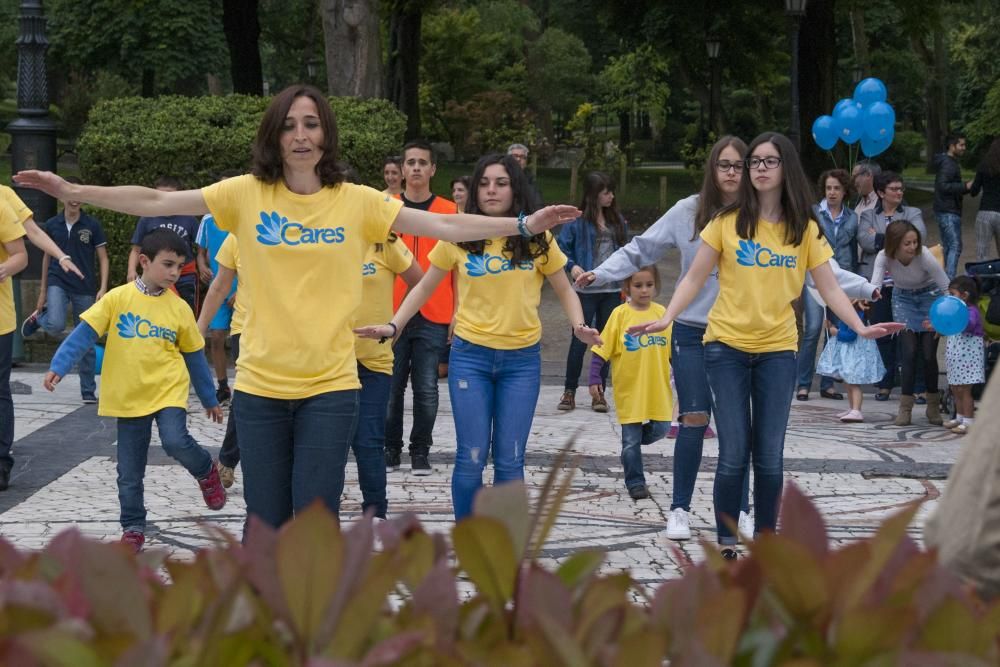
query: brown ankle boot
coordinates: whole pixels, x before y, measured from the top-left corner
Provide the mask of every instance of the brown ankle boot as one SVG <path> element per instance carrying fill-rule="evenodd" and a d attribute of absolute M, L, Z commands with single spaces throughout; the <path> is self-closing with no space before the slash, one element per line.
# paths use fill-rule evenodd
<path fill-rule="evenodd" d="M 926 411 L 926 416 L 929 423 L 933 425 L 943 425 L 943 421 L 940 410 L 940 394 L 936 392 L 933 393 L 929 392 L 926 395 L 927 400 Z"/>
<path fill-rule="evenodd" d="M 901 395 L 897 416 L 894 422 L 894 426 L 907 426 L 911 424 L 911 418 L 914 401 L 914 395 Z"/>
<path fill-rule="evenodd" d="M 575 409 L 575 392 L 570 390 L 565 390 L 557 407 L 558 410 L 565 411 L 571 411 Z"/>

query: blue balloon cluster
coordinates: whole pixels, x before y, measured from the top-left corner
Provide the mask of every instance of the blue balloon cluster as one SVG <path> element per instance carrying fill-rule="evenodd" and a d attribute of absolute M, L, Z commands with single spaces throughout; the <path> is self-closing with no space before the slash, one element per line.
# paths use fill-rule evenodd
<path fill-rule="evenodd" d="M 876 78 L 867 78 L 857 84 L 853 97 L 840 100 L 835 106 L 830 115 L 822 115 L 815 119 L 812 128 L 812 135 L 817 145 L 824 150 L 831 150 L 840 139 L 850 146 L 860 141 L 861 152 L 866 156 L 873 157 L 885 151 L 891 144 L 894 138 L 895 112 L 893 108 L 887 101 L 887 89 L 883 82 Z"/>

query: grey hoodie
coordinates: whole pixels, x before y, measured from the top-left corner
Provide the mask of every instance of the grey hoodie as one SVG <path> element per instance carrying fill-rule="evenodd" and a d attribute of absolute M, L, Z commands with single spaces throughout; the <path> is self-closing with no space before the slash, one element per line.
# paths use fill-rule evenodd
<path fill-rule="evenodd" d="M 692 240 L 699 196 L 695 194 L 679 201 L 644 232 L 634 238 L 594 269 L 595 278 L 594 285 L 601 285 L 615 281 L 623 280 L 645 266 L 652 265 L 659 261 L 668 249 L 677 248 L 681 253 L 681 270 L 678 280 L 678 284 L 687 274 L 701 244 L 700 236 Z M 714 304 L 719 290 L 717 269 L 709 275 L 703 287 L 689 305 L 675 320 L 689 326 L 704 328 L 707 326 L 708 314 Z M 850 298 L 869 300 L 875 288 L 862 277 L 841 269 L 832 258 L 831 263 L 838 282 Z M 814 286 L 811 276 L 807 273 L 806 286 Z"/>

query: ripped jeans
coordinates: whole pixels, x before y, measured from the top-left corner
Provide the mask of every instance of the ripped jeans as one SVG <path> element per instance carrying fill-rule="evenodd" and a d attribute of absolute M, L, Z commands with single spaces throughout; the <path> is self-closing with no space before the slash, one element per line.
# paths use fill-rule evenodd
<path fill-rule="evenodd" d="M 475 495 L 482 484 L 482 474 L 491 450 L 494 464 L 494 484 L 523 479 L 526 442 L 529 435 L 540 388 L 541 360 L 539 343 L 515 350 L 499 350 L 475 344 L 454 335 L 449 360 L 449 391 L 456 431 L 457 448 L 451 484 L 454 513 L 457 521 L 471 514 Z"/>

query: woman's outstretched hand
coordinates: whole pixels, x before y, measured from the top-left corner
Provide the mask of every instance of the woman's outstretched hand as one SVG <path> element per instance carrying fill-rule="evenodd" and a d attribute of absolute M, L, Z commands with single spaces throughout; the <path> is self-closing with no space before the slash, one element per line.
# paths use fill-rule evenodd
<path fill-rule="evenodd" d="M 578 326 L 574 328 L 574 335 L 580 340 L 588 345 L 594 345 L 599 346 L 603 345 L 603 341 L 601 338 L 598 330 L 587 326 Z"/>
<path fill-rule="evenodd" d="M 631 326 L 627 329 L 627 333 L 634 335 L 641 334 L 649 334 L 663 331 L 670 326 L 671 320 L 664 317 L 658 320 L 653 321 Z"/>
<path fill-rule="evenodd" d="M 525 222 L 528 228 L 534 235 L 550 229 L 560 224 L 571 221 L 581 216 L 582 212 L 578 208 L 568 205 L 551 205 L 543 208 L 526 217 Z"/>
<path fill-rule="evenodd" d="M 580 288 L 587 287 L 595 281 L 596 277 L 595 273 L 592 271 L 588 271 L 576 276 L 574 283 L 575 287 Z"/>
<path fill-rule="evenodd" d="M 13 180 L 18 186 L 36 189 L 61 200 L 69 199 L 69 193 L 72 186 L 64 179 L 53 172 L 36 170 L 23 170 L 13 176 Z"/>
<path fill-rule="evenodd" d="M 382 325 L 372 325 L 354 328 L 353 331 L 358 337 L 379 340 L 381 343 L 393 338 L 396 331 L 393 326 L 386 324 Z"/>
<path fill-rule="evenodd" d="M 905 327 L 905 323 L 887 322 L 864 327 L 858 330 L 857 333 L 864 338 L 875 339 L 901 332 Z"/>

